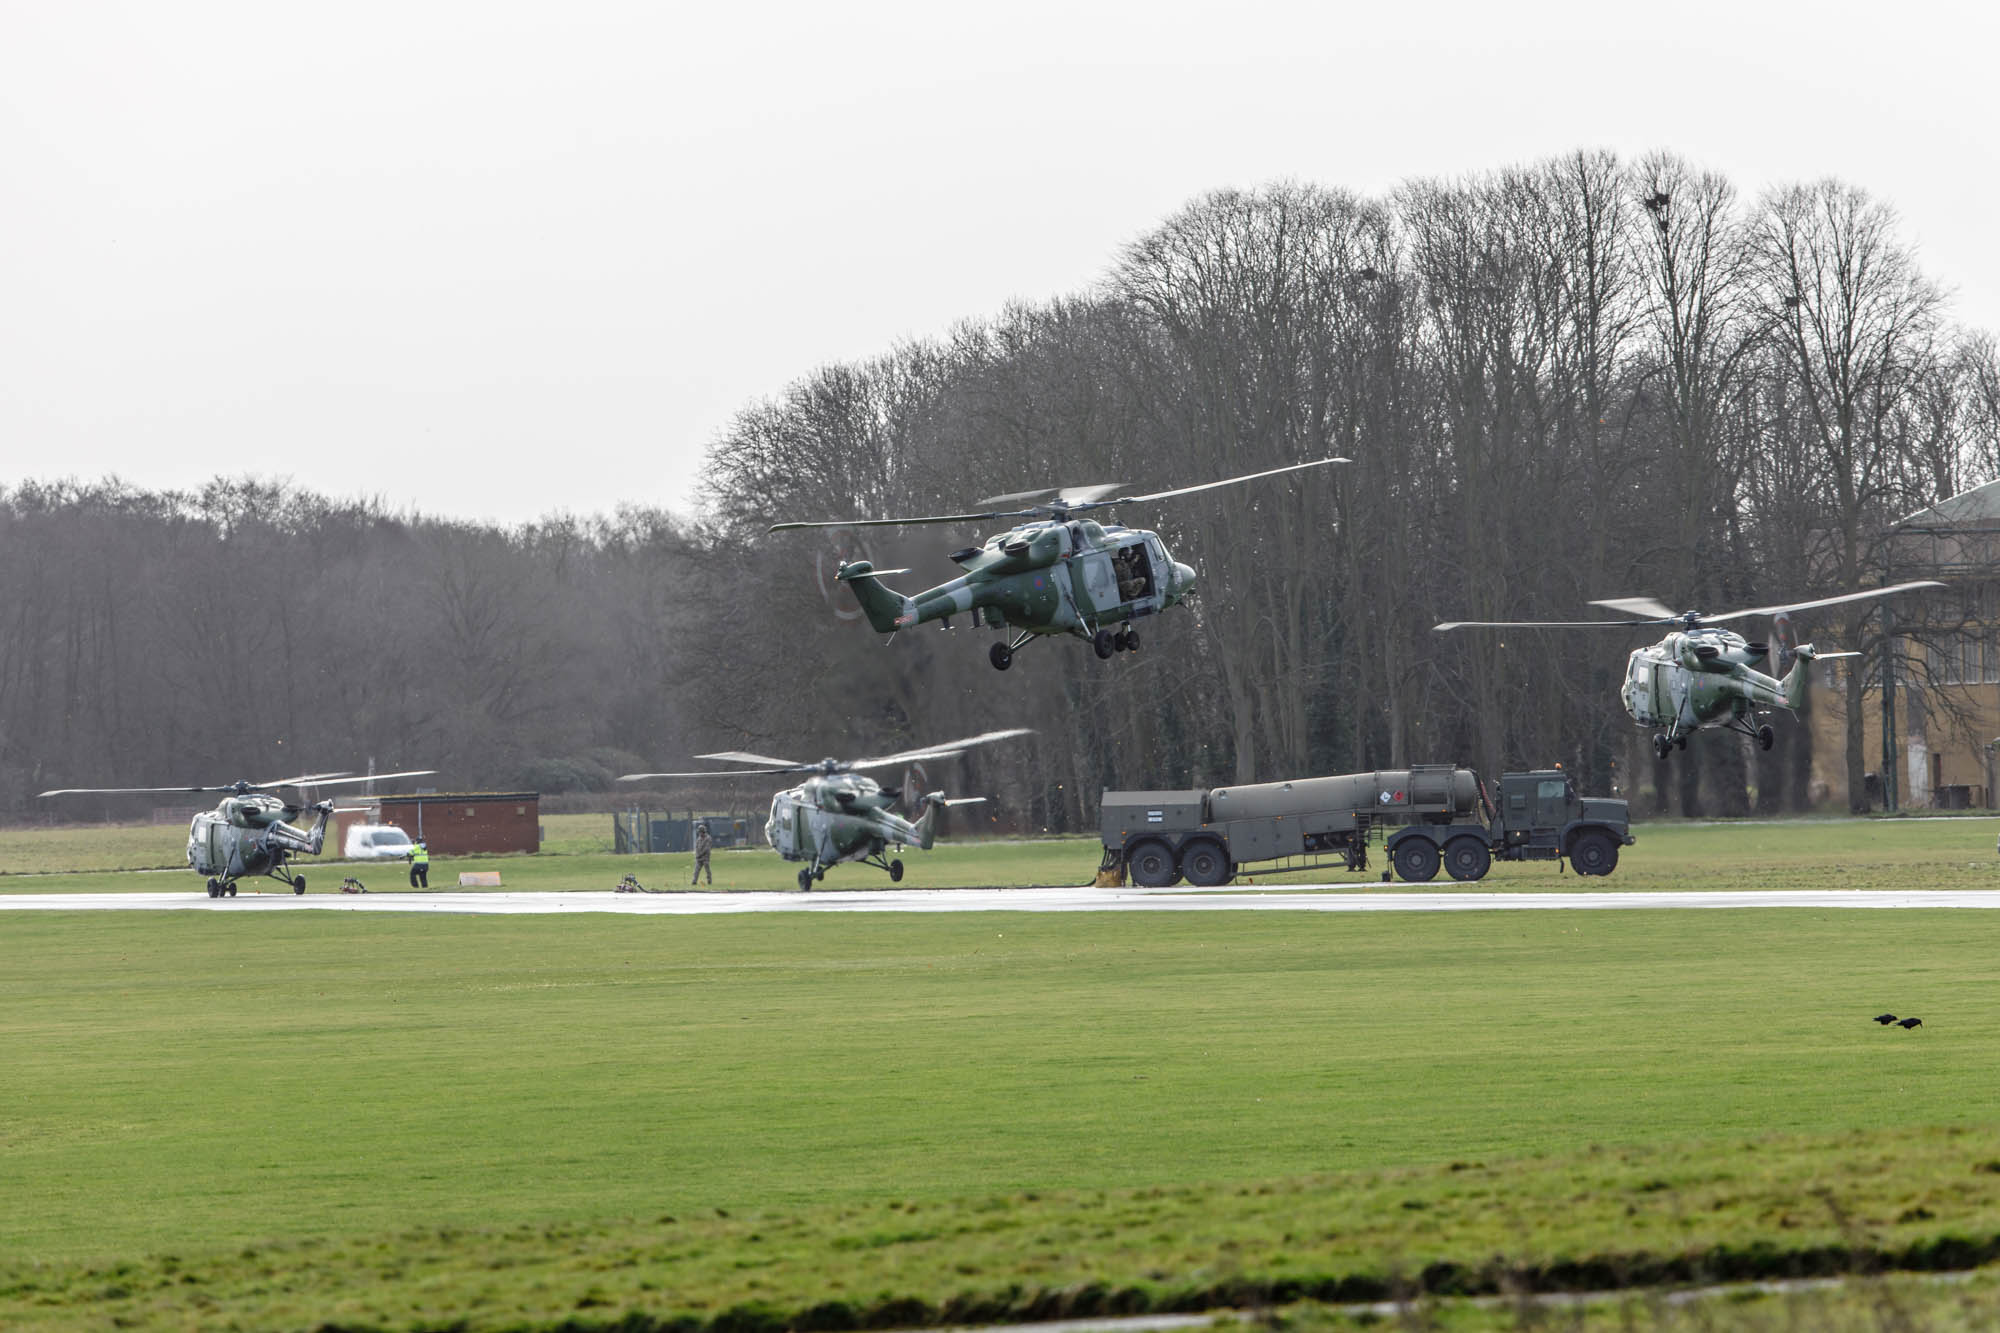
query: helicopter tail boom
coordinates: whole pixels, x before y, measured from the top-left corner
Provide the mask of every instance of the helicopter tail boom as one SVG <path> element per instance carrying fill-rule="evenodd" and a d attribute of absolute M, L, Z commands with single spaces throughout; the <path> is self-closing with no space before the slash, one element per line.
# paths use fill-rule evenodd
<path fill-rule="evenodd" d="M 1804 706 L 1808 682 L 1810 664 L 1815 661 L 1860 656 L 1856 651 L 1817 651 L 1811 643 L 1797 645 L 1791 650 L 1795 658 L 1794 664 L 1779 682 L 1784 696 L 1784 705 L 1795 713 Z"/>
<path fill-rule="evenodd" d="M 926 794 L 922 799 L 922 812 L 913 824 L 917 834 L 917 843 L 920 848 L 927 851 L 933 848 L 935 836 L 935 816 L 943 801 L 943 792 Z"/>
<path fill-rule="evenodd" d="M 842 564 L 836 577 L 851 588 L 872 628 L 881 633 L 890 633 L 915 625 L 920 619 L 916 606 L 912 599 L 889 588 L 879 581 L 871 561 L 860 560 Z"/>
<path fill-rule="evenodd" d="M 270 826 L 267 836 L 270 840 L 288 851 L 308 855 L 318 855 L 323 848 L 327 822 L 333 808 L 331 801 L 323 801 L 311 806 L 317 817 L 308 829 L 300 829 L 281 821 Z"/>

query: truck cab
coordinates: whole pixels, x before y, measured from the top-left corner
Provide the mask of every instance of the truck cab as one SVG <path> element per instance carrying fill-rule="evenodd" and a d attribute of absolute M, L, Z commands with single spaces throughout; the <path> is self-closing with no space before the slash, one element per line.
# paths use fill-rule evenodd
<path fill-rule="evenodd" d="M 1511 845 L 1533 843 L 1556 847 L 1558 833 L 1574 821 L 1580 812 L 1581 803 L 1567 774 L 1559 770 L 1541 770 L 1528 772 L 1504 774 L 1500 780 L 1493 832 Z"/>
<path fill-rule="evenodd" d="M 1416 826 L 1398 831 L 1384 841 L 1397 877 L 1413 883 L 1429 882 L 1441 869 L 1462 882 L 1483 878 L 1492 860 L 1566 860 L 1580 875 L 1607 875 L 1617 867 L 1620 847 L 1633 844 L 1626 800 L 1581 797 L 1568 773 L 1558 768 L 1505 773 L 1492 788 L 1492 805 L 1484 829 L 1468 821 L 1447 827 Z"/>

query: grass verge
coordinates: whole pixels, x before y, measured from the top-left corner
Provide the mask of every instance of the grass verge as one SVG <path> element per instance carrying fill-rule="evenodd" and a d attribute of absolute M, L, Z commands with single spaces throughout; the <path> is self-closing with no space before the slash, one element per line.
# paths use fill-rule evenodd
<path fill-rule="evenodd" d="M 24 915 L 0 937 L 0 1325 L 541 1328 L 841 1326 L 1310 1297 L 1353 1299 L 1403 1279 L 1445 1292 L 1513 1281 L 1556 1286 L 1978 1261 L 2000 1233 L 2000 1041 L 1993 913 L 1585 913 L 1273 920 L 1255 915 L 1109 917 L 447 918 Z M 1882 1007 L 1925 1017 L 1915 1033 L 1868 1022 Z"/>

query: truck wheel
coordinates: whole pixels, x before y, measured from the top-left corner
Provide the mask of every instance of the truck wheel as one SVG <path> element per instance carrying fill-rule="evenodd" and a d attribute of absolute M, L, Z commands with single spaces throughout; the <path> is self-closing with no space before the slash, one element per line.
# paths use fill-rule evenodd
<path fill-rule="evenodd" d="M 1398 877 L 1410 883 L 1426 883 L 1434 878 L 1440 868 L 1440 856 L 1437 847 L 1422 836 L 1412 836 L 1397 844 L 1392 857 Z"/>
<path fill-rule="evenodd" d="M 1164 843 L 1155 839 L 1146 839 L 1128 849 L 1126 859 L 1133 883 L 1145 887 L 1165 888 L 1172 884 L 1176 876 L 1176 867 L 1173 854 Z"/>
<path fill-rule="evenodd" d="M 1443 855 L 1444 867 L 1451 878 L 1457 881 L 1478 881 L 1486 875 L 1491 865 L 1491 855 L 1487 846 L 1475 837 L 1459 836 L 1447 841 Z"/>
<path fill-rule="evenodd" d="M 1617 867 L 1619 846 L 1606 832 L 1587 830 L 1578 834 L 1571 842 L 1569 854 L 1572 866 L 1580 874 L 1597 876 L 1608 875 Z"/>
<path fill-rule="evenodd" d="M 1191 884 L 1203 887 L 1214 887 L 1228 883 L 1232 876 L 1227 855 L 1222 847 L 1212 839 L 1203 838 L 1190 841 L 1181 851 L 1181 869 L 1184 876 Z"/>

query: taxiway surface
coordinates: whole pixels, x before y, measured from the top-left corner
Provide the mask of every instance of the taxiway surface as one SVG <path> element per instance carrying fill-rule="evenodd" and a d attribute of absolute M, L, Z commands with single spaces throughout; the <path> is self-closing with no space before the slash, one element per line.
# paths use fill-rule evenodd
<path fill-rule="evenodd" d="M 1041 887 L 1037 888 L 779 892 L 681 892 L 626 894 L 603 891 L 551 892 L 391 892 L 344 895 L 247 894 L 233 899 L 210 899 L 202 892 L 82 894 L 0 894 L 0 910 L 91 911 L 195 910 L 229 912 L 318 911 L 544 915 L 592 912 L 637 915 L 697 915 L 775 912 L 1084 912 L 1181 911 L 1408 912 L 1554 910 L 1874 909 L 2000 909 L 2000 891 L 1852 891 L 1822 890 L 1518 893 L 1472 892 L 1358 892 L 1352 889 L 1275 892 L 1253 889 L 1206 891 Z"/>

